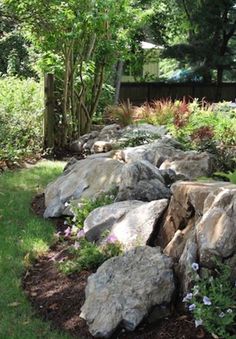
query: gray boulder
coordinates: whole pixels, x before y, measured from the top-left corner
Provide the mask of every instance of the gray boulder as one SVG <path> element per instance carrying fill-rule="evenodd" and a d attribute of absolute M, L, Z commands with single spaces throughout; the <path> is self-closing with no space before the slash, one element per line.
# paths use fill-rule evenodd
<path fill-rule="evenodd" d="M 200 153 L 193 151 L 188 151 L 188 152 L 179 153 L 174 156 L 167 159 L 160 165 L 160 170 L 165 170 L 170 169 L 174 170 L 178 177 L 187 180 L 193 180 L 199 177 L 204 176 L 210 176 L 215 170 L 216 159 L 211 154 L 206 152 Z"/>
<path fill-rule="evenodd" d="M 99 133 L 98 131 L 93 131 L 93 132 L 86 134 L 82 136 L 77 140 L 73 141 L 70 146 L 70 149 L 74 152 L 79 154 L 85 150 L 89 143 L 93 144 L 94 140 L 98 137 Z"/>
<path fill-rule="evenodd" d="M 145 245 L 147 244 L 154 230 L 154 227 L 156 223 L 162 215 L 168 204 L 168 200 L 162 199 L 163 200 L 153 201 L 148 203 L 144 203 L 139 201 L 128 201 L 118 202 L 102 207 L 96 209 L 89 214 L 84 223 L 84 229 L 86 238 L 90 241 L 100 241 L 103 233 L 108 230 L 118 239 L 125 249 L 129 249 L 135 247 Z"/>
<path fill-rule="evenodd" d="M 170 197 L 170 190 L 165 185 L 165 181 L 160 172 L 156 167 L 147 161 L 137 161 L 133 163 L 125 165 L 122 169 L 121 175 L 122 179 L 119 187 L 119 191 L 117 197 L 117 201 L 128 200 L 134 200 L 149 201 L 161 199 L 165 199 Z"/>
<path fill-rule="evenodd" d="M 147 316 L 152 307 L 159 305 L 170 303 L 175 287 L 171 259 L 162 254 L 159 248 L 143 247 L 139 247 L 127 252 L 122 256 L 109 259 L 92 275 L 88 279 L 88 283 L 86 287 L 86 298 L 85 303 L 82 308 L 80 316 L 87 321 L 91 334 L 96 337 L 103 337 L 108 338 L 121 323 L 126 329 L 131 331 L 135 329 L 145 316 Z"/>
<path fill-rule="evenodd" d="M 115 142 L 121 136 L 122 132 L 121 126 L 117 124 L 111 124 L 113 125 L 108 125 L 103 128 L 100 133 L 97 140 L 104 141 Z"/>
<path fill-rule="evenodd" d="M 129 147 L 121 151 L 117 151 L 116 155 L 117 159 L 121 160 L 127 163 L 132 163 L 138 161 L 145 160 L 149 162 L 155 166 L 160 166 L 165 160 L 175 156 L 178 154 L 183 155 L 184 153 L 178 146 L 180 147 L 180 145 L 172 139 L 166 137 L 152 143 L 139 146 L 135 147 Z"/>
<path fill-rule="evenodd" d="M 58 178 L 47 186 L 45 192 L 45 203 L 46 209 L 44 215 L 45 218 L 53 217 L 57 217 L 67 213 L 65 203 L 70 201 L 77 200 L 84 198 L 92 198 L 100 192 L 105 192 L 119 185 L 121 177 L 120 176 L 123 164 L 115 160 L 107 158 L 101 158 L 89 159 L 90 158 L 78 161 L 73 164 Z"/>

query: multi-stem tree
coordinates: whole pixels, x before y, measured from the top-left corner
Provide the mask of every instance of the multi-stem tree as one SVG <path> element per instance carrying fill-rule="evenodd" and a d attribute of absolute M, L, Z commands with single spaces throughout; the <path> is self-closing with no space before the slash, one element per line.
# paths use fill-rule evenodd
<path fill-rule="evenodd" d="M 103 85 L 106 68 L 114 63 L 114 58 L 121 54 L 126 47 L 128 32 L 138 17 L 137 12 L 131 5 L 132 1 L 124 0 L 92 0 L 88 1 L 80 0 L 70 0 L 66 1 L 58 0 L 5 0 L 6 5 L 11 13 L 17 13 L 27 36 L 41 52 L 42 56 L 41 65 L 45 72 L 53 72 L 55 77 L 55 96 L 57 108 L 57 116 L 55 120 L 55 147 L 62 148 L 72 139 L 88 131 L 91 125 L 93 115 L 97 108 Z"/>

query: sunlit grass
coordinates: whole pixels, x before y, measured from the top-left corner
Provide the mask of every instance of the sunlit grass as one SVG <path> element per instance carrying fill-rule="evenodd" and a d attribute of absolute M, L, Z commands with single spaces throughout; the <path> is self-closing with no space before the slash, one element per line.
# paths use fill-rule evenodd
<path fill-rule="evenodd" d="M 35 193 L 41 192 L 47 184 L 61 173 L 64 163 L 56 162 L 43 161 L 36 166 L 30 169 L 5 173 L 0 176 L 0 339 L 17 338 L 18 339 L 50 338 L 70 338 L 49 328 L 49 324 L 42 321 L 34 315 L 30 305 L 24 294 L 21 285 L 21 279 L 24 272 L 32 259 L 44 253 L 54 240 L 54 228 L 50 223 L 34 215 L 30 208 L 31 200 Z"/>

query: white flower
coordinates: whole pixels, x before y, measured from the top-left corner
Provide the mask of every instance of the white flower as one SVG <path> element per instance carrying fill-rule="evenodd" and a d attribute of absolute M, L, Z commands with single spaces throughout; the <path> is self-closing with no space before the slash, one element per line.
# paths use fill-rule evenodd
<path fill-rule="evenodd" d="M 225 315 L 224 311 L 223 313 L 222 311 L 219 315 L 220 318 L 223 318 Z"/>
<path fill-rule="evenodd" d="M 193 289 L 193 296 L 196 296 L 199 292 L 199 286 L 197 285 L 195 285 Z"/>
<path fill-rule="evenodd" d="M 185 302 L 187 302 L 191 300 L 193 296 L 193 294 L 192 293 L 188 293 L 183 299 L 182 301 Z"/>
<path fill-rule="evenodd" d="M 193 311 L 196 307 L 196 305 L 195 304 L 191 304 L 189 307 L 189 311 Z"/>
<path fill-rule="evenodd" d="M 67 207 L 69 206 L 69 203 L 67 202 L 65 202 L 64 206 Z"/>
<path fill-rule="evenodd" d="M 65 225 L 67 225 L 67 221 L 65 219 L 64 224 Z"/>
<path fill-rule="evenodd" d="M 229 310 L 228 308 L 226 312 L 230 314 L 231 313 L 233 312 L 232 309 L 229 308 Z"/>
<path fill-rule="evenodd" d="M 210 299 L 206 296 L 205 297 L 204 295 L 203 300 L 204 305 L 211 305 L 212 304 Z"/>
<path fill-rule="evenodd" d="M 198 263 L 194 263 L 192 264 L 192 268 L 194 271 L 198 271 L 199 270 L 199 266 Z"/>
<path fill-rule="evenodd" d="M 203 320 L 201 319 L 197 319 L 199 320 L 195 320 L 195 325 L 196 329 L 197 327 L 202 325 L 203 324 Z"/>

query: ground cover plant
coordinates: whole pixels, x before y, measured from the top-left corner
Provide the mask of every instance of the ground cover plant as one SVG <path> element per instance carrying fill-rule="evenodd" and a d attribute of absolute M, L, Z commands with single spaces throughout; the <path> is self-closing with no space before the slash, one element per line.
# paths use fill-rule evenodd
<path fill-rule="evenodd" d="M 0 161 L 17 161 L 25 157 L 37 154 L 42 150 L 43 132 L 43 107 L 44 103 L 43 98 L 43 85 L 32 79 L 21 79 L 13 77 L 6 77 L 4 78 L 0 78 L 0 134 Z"/>
<path fill-rule="evenodd" d="M 58 266 L 61 271 L 66 274 L 70 274 L 75 272 L 79 273 L 83 270 L 93 270 L 98 268 L 103 262 L 112 257 L 120 255 L 122 252 L 122 246 L 116 237 L 108 232 L 104 232 L 102 238 L 104 239 L 98 245 L 97 243 L 88 241 L 85 237 L 85 233 L 83 229 L 85 220 L 90 213 L 96 208 L 108 205 L 114 202 L 117 194 L 117 189 L 115 188 L 107 192 L 102 193 L 93 199 L 85 199 L 76 205 L 72 203 L 70 204 L 66 203 L 70 208 L 74 216 L 73 218 L 67 218 L 64 224 L 68 225 L 62 236 L 61 240 L 69 240 L 69 252 L 70 254 L 67 259 L 63 260 Z"/>
<path fill-rule="evenodd" d="M 45 161 L 30 169 L 13 172 L 6 172 L 0 176 L 0 278 L 0 338 L 13 338 L 17 339 L 22 338 L 30 339 L 39 338 L 68 338 L 68 337 L 50 329 L 49 325 L 38 319 L 33 313 L 29 303 L 24 294 L 21 285 L 21 279 L 27 268 L 34 258 L 46 252 L 54 240 L 53 233 L 54 229 L 50 223 L 36 217 L 30 209 L 30 203 L 33 195 L 45 187 L 45 185 L 59 175 L 62 171 L 62 163 L 54 163 Z"/>
<path fill-rule="evenodd" d="M 215 337 L 224 339 L 235 338 L 235 335 L 232 335 L 233 331 L 233 327 L 236 323 L 236 288 L 231 278 L 231 269 L 226 265 L 216 261 L 216 266 L 211 275 L 209 272 L 199 279 L 199 277 L 196 273 L 199 269 L 199 265 L 193 262 L 192 267 L 195 272 L 195 284 L 191 292 L 186 295 L 183 300 L 188 306 L 189 311 L 193 312 L 196 327 L 203 325 L 209 333 L 213 333 Z"/>

